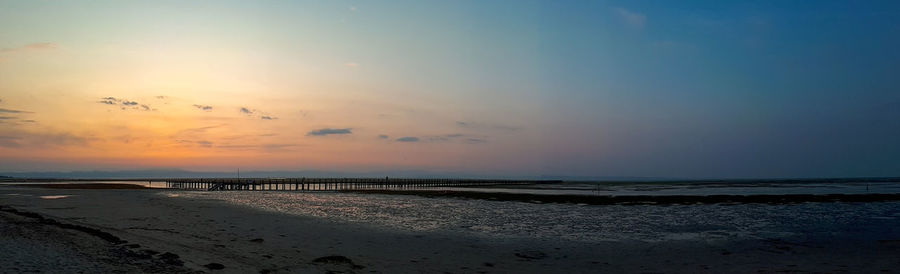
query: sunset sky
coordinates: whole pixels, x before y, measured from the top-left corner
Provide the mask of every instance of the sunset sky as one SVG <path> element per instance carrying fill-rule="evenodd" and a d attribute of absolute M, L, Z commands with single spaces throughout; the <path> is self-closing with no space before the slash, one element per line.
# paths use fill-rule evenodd
<path fill-rule="evenodd" d="M 771 177 L 900 176 L 900 1 L 616 1 L 0 1 L 0 171 L 57 171 L 179 168 L 198 171 L 255 170 L 323 170 L 357 172 L 410 170 L 490 176 L 535 175 L 681 177 Z"/>

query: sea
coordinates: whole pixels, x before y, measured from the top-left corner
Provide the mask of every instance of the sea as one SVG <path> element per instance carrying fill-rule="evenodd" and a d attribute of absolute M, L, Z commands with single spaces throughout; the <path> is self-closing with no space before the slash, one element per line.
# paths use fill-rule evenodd
<path fill-rule="evenodd" d="M 162 183 L 124 181 L 120 182 L 96 182 L 138 184 L 155 188 L 152 194 L 168 199 L 184 199 L 207 200 L 264 211 L 366 225 L 395 231 L 459 233 L 495 239 L 502 238 L 573 241 L 591 243 L 610 241 L 629 241 L 658 242 L 676 240 L 722 241 L 775 239 L 808 242 L 900 239 L 900 201 L 858 202 L 744 203 L 639 205 L 598 205 L 509 201 L 464 198 L 344 192 L 248 191 L 193 191 L 162 189 Z M 521 193 L 541 195 L 630 196 L 778 195 L 797 194 L 900 194 L 900 181 L 878 180 L 830 181 L 805 180 L 800 181 L 732 181 L 654 182 L 571 182 L 510 186 L 431 188 L 425 190 L 507 193 Z M 46 199 L 59 199 L 63 197 L 49 195 Z M 87 183 L 81 181 L 57 183 Z"/>

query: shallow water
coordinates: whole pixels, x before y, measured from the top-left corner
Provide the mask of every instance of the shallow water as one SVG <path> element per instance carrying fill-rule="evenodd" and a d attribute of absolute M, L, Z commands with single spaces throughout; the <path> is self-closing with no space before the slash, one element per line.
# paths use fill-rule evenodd
<path fill-rule="evenodd" d="M 791 183 L 743 183 L 733 182 L 711 183 L 670 183 L 662 182 L 640 183 L 602 183 L 568 182 L 556 184 L 519 185 L 490 187 L 471 187 L 441 188 L 445 190 L 487 192 L 516 193 L 555 195 L 601 195 L 622 196 L 645 195 L 659 196 L 678 195 L 774 195 L 797 194 L 891 194 L 900 193 L 900 182 L 864 182 L 842 183 L 819 183 L 815 182 Z"/>
<path fill-rule="evenodd" d="M 469 233 L 490 237 L 520 237 L 549 240 L 562 239 L 585 242 L 637 240 L 651 242 L 671 240 L 702 240 L 709 241 L 742 239 L 799 238 L 803 240 L 826 240 L 834 238 L 900 239 L 900 202 L 856 203 L 812 203 L 777 205 L 753 204 L 725 205 L 613 205 L 595 206 L 564 204 L 547 204 L 444 198 L 429 198 L 405 195 L 360 194 L 350 193 L 246 192 L 238 191 L 216 192 L 167 191 L 158 194 L 172 198 L 221 200 L 231 204 L 296 215 L 319 217 L 342 222 L 370 224 L 388 229 L 425 232 L 430 231 L 443 231 Z"/>

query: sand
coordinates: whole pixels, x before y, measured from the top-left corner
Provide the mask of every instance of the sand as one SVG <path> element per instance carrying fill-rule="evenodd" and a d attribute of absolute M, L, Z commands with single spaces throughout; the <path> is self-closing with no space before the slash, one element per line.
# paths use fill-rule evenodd
<path fill-rule="evenodd" d="M 0 256 L 0 272 L 21 272 L 25 270 L 39 270 L 47 272 L 182 272 L 199 271 L 215 273 L 569 273 L 724 273 L 793 272 L 876 272 L 900 270 L 900 241 L 851 242 L 839 240 L 818 245 L 778 240 L 730 241 L 675 240 L 660 242 L 618 241 L 587 243 L 548 239 L 510 238 L 498 239 L 446 232 L 419 232 L 388 230 L 370 225 L 341 222 L 333 219 L 288 215 L 231 205 L 215 200 L 194 200 L 160 195 L 160 190 L 45 189 L 17 187 L 0 187 L 0 221 L 2 249 L 13 256 Z M 103 233 L 108 234 L 123 242 L 110 241 Z M 54 225 L 53 221 L 73 227 L 66 228 Z"/>
<path fill-rule="evenodd" d="M 17 187 L 30 187 L 37 188 L 60 189 L 146 189 L 147 187 L 140 185 L 133 184 L 111 183 L 60 183 L 52 184 L 40 183 L 35 184 L 12 184 L 8 186 Z"/>

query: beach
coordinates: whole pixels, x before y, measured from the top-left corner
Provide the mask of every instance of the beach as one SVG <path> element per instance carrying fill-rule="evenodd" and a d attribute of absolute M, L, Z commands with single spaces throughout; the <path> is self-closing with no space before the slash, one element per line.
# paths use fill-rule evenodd
<path fill-rule="evenodd" d="M 346 193 L 172 191 L 157 189 L 92 189 L 4 186 L 0 188 L 0 216 L 4 251 L 1 272 L 12 273 L 34 270 L 63 273 L 80 272 L 347 273 L 639 273 L 890 272 L 900 268 L 900 203 L 893 201 L 869 202 L 809 202 L 792 204 L 616 205 L 588 205 L 485 200 L 460 197 Z"/>

